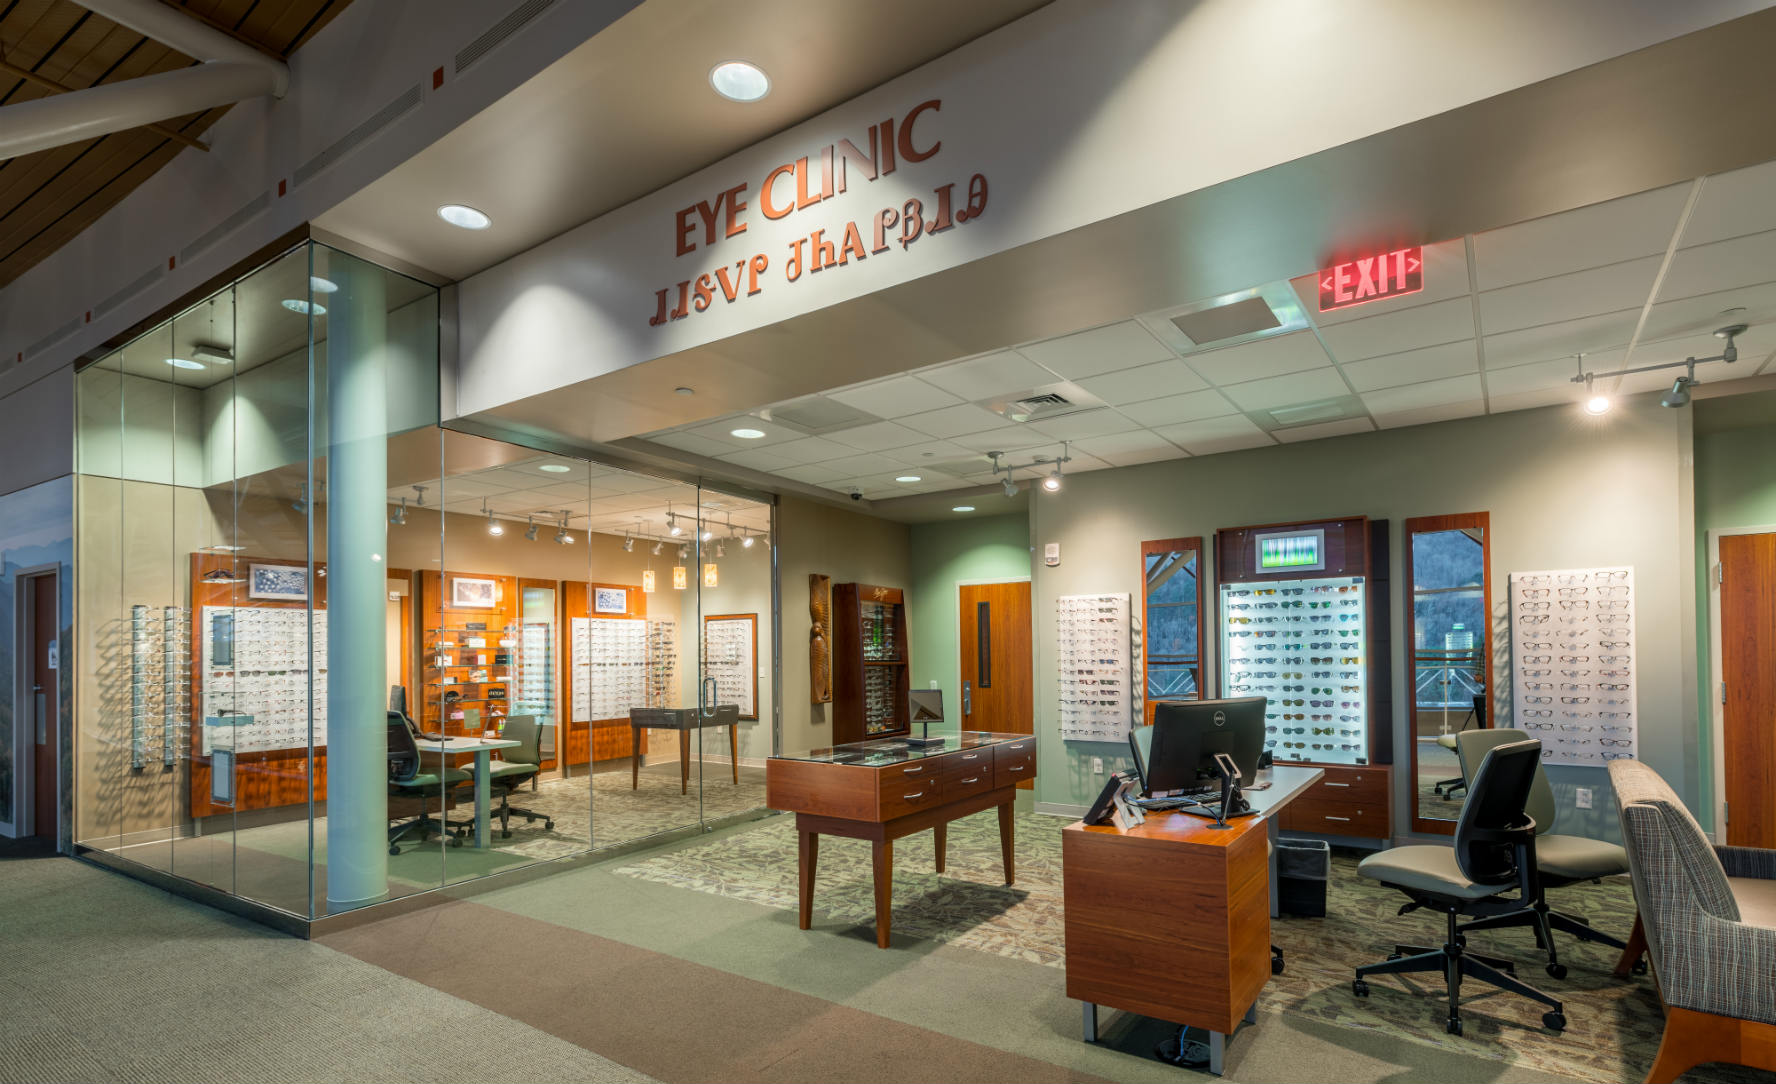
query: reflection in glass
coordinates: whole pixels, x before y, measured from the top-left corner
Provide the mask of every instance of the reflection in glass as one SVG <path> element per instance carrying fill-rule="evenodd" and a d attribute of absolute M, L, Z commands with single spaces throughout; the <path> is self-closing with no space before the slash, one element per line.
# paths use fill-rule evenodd
<path fill-rule="evenodd" d="M 1413 532 L 1410 536 L 1412 579 L 1412 655 L 1413 699 L 1411 707 L 1417 772 L 1416 805 L 1418 818 L 1450 822 L 1458 817 L 1465 788 L 1455 750 L 1455 736 L 1465 729 L 1488 725 L 1483 717 L 1487 657 L 1489 649 L 1487 601 L 1485 592 L 1486 552 L 1484 527 Z"/>
<path fill-rule="evenodd" d="M 1199 698 L 1199 644 L 1200 616 L 1197 550 L 1191 549 L 1148 553 L 1143 555 L 1145 591 L 1146 694 L 1148 702 Z"/>

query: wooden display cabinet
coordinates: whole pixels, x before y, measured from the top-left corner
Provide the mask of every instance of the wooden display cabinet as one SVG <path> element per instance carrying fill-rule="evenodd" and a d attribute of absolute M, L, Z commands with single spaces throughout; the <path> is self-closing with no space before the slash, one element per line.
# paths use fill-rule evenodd
<path fill-rule="evenodd" d="M 903 589 L 849 582 L 832 586 L 833 657 L 832 742 L 842 744 L 906 735 L 910 729 L 908 698 L 910 674 L 905 598 Z"/>

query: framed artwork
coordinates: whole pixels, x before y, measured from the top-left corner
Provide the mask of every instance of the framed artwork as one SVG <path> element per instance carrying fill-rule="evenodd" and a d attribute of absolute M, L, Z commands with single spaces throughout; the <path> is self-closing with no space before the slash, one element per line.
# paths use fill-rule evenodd
<path fill-rule="evenodd" d="M 593 592 L 594 613 L 624 614 L 628 613 L 628 592 L 621 588 L 594 587 Z"/>
<path fill-rule="evenodd" d="M 451 609 L 490 610 L 497 607 L 497 581 L 493 579 L 486 579 L 463 577 L 454 577 L 451 582 Z"/>
<path fill-rule="evenodd" d="M 308 569 L 304 566 L 253 564 L 249 567 L 248 594 L 250 599 L 305 602 L 309 599 Z"/>

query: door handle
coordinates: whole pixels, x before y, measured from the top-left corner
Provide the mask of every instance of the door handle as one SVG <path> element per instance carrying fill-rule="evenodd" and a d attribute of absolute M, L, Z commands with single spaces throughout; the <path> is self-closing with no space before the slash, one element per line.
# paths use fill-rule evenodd
<path fill-rule="evenodd" d="M 966 680 L 963 682 L 962 695 L 962 710 L 965 717 L 971 714 L 972 710 L 971 703 L 971 682 Z"/>
<path fill-rule="evenodd" d="M 701 713 L 704 718 L 713 718 L 715 714 L 716 702 L 719 696 L 719 690 L 716 679 L 712 674 L 704 678 L 700 687 L 701 698 L 703 702 Z"/>
<path fill-rule="evenodd" d="M 35 705 L 35 742 L 40 745 L 48 744 L 47 727 L 47 699 L 40 685 L 33 685 Z"/>

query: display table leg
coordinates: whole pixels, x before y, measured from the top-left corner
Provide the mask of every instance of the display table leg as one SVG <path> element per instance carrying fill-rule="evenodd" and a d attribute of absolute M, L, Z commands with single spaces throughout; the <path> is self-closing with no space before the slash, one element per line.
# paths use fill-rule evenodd
<path fill-rule="evenodd" d="M 872 858 L 874 885 L 876 929 L 878 948 L 889 948 L 890 938 L 893 852 L 893 840 L 872 841 Z"/>
<path fill-rule="evenodd" d="M 1268 868 L 1270 917 L 1274 919 L 1280 918 L 1280 897 L 1278 873 L 1278 847 L 1280 840 L 1280 816 L 1267 816 L 1268 852 L 1267 864 Z"/>
<path fill-rule="evenodd" d="M 474 845 L 478 848 L 485 848 L 489 845 L 490 825 L 490 772 L 491 750 L 484 748 L 475 752 L 475 840 Z"/>
<path fill-rule="evenodd" d="M 798 834 L 798 865 L 799 929 L 810 930 L 814 882 L 816 874 L 818 854 L 818 833 L 803 831 Z"/>
<path fill-rule="evenodd" d="M 1226 1034 L 1215 1031 L 1209 1031 L 1209 1073 L 1215 1076 L 1223 1076 L 1223 1068 L 1226 1038 Z"/>
<path fill-rule="evenodd" d="M 1083 1015 L 1083 1041 L 1090 1043 L 1096 1043 L 1098 1036 L 1097 1003 L 1085 1002 L 1082 1005 Z"/>
<path fill-rule="evenodd" d="M 1014 840 L 1015 829 L 1013 816 L 1014 808 L 1013 801 L 1009 798 L 1005 803 L 999 805 L 997 809 L 1005 883 L 1009 885 L 1015 883 Z"/>
<path fill-rule="evenodd" d="M 681 769 L 681 795 L 687 794 L 689 768 L 690 734 L 689 730 L 679 729 L 679 746 Z"/>
<path fill-rule="evenodd" d="M 947 824 L 939 824 L 934 827 L 935 865 L 935 871 L 940 874 L 945 872 L 946 864 L 947 840 Z"/>
<path fill-rule="evenodd" d="M 631 760 L 632 764 L 632 790 L 637 789 L 640 760 L 640 742 L 641 728 L 632 726 L 631 730 L 632 736 L 631 744 L 632 748 Z"/>
<path fill-rule="evenodd" d="M 738 784 L 738 758 L 737 725 L 730 725 L 729 729 L 732 778 L 734 786 Z"/>

